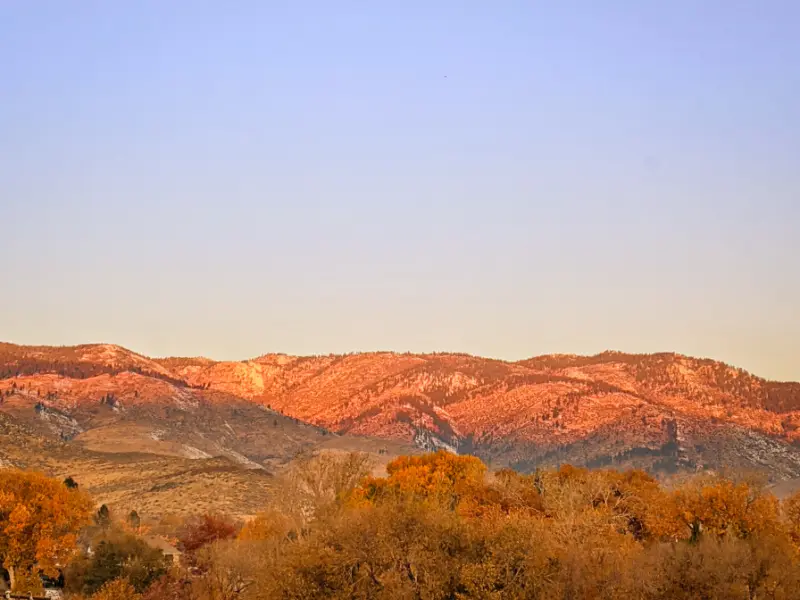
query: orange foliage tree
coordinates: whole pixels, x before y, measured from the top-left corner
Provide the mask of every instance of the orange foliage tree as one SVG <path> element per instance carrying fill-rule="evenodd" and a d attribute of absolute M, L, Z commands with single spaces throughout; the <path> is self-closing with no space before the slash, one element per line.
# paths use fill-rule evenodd
<path fill-rule="evenodd" d="M 783 504 L 783 511 L 787 524 L 790 538 L 795 545 L 800 547 L 800 491 L 795 493 L 785 500 Z"/>
<path fill-rule="evenodd" d="M 91 596 L 91 600 L 140 600 L 142 597 L 129 582 L 123 579 L 116 579 L 106 583 L 101 589 Z"/>
<path fill-rule="evenodd" d="M 53 577 L 57 576 L 60 567 L 64 565 L 75 549 L 78 531 L 87 524 L 93 507 L 89 497 L 77 489 L 67 487 L 58 481 L 37 473 L 13 470 L 0 470 L 0 559 L 10 575 L 12 588 L 16 587 L 18 574 L 27 580 L 41 573 Z"/>
<path fill-rule="evenodd" d="M 386 468 L 388 476 L 384 478 L 367 477 L 355 491 L 353 497 L 355 501 L 375 502 L 385 498 L 428 499 L 447 503 L 452 507 L 457 506 L 460 500 L 471 495 L 483 485 L 486 467 L 477 457 L 455 455 L 442 450 L 436 453 L 419 456 L 402 456 L 390 462 Z"/>
<path fill-rule="evenodd" d="M 650 517 L 650 526 L 657 535 L 663 538 L 698 540 L 702 534 L 720 537 L 727 535 L 743 538 L 759 533 L 764 533 L 778 525 L 779 504 L 772 494 L 766 494 L 744 482 L 736 483 L 729 480 L 714 480 L 702 480 L 691 482 L 675 490 L 661 502 L 652 506 Z"/>
<path fill-rule="evenodd" d="M 289 518 L 277 511 L 272 510 L 270 511 L 264 511 L 258 514 L 244 525 L 240 531 L 237 537 L 240 541 L 259 542 L 285 537 L 292 529 L 292 523 Z"/>

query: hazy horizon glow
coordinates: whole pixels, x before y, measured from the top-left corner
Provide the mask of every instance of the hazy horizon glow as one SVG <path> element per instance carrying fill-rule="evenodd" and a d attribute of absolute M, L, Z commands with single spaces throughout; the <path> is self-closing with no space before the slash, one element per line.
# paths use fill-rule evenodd
<path fill-rule="evenodd" d="M 384 3 L 270 2 L 63 2 L 42 4 L 12 0 L 0 4 L 0 340 L 29 344 L 115 343 L 145 354 L 243 359 L 267 353 L 320 354 L 373 350 L 462 352 L 512 360 L 548 353 L 669 352 L 719 359 L 771 379 L 800 380 L 800 4 L 790 0 L 645 3 L 625 1 Z"/>

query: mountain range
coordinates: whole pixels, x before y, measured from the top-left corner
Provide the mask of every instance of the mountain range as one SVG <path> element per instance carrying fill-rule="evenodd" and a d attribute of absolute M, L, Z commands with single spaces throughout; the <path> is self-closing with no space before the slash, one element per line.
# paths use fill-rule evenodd
<path fill-rule="evenodd" d="M 212 478 L 223 499 L 211 508 L 249 515 L 265 499 L 271 479 L 300 455 L 326 450 L 362 450 L 372 453 L 378 464 L 397 454 L 444 448 L 481 457 L 493 467 L 511 467 L 525 472 L 566 462 L 593 467 L 640 467 L 664 478 L 704 470 L 760 470 L 776 483 L 800 478 L 800 383 L 768 381 L 720 362 L 667 353 L 645 355 L 605 352 L 595 356 L 551 355 L 510 362 L 452 353 L 419 354 L 383 352 L 303 357 L 273 354 L 238 362 L 193 358 L 150 358 L 115 345 L 97 344 L 66 347 L 0 345 L 0 462 L 83 478 L 92 493 L 119 506 L 138 505 L 152 511 L 178 511 L 186 493 L 201 492 Z"/>

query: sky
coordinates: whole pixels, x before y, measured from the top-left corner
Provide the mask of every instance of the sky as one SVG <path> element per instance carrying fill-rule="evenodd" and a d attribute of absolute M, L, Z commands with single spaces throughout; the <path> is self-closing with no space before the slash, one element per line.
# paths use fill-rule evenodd
<path fill-rule="evenodd" d="M 800 4 L 794 0 L 559 1 L 409 0 L 402 2 L 328 1 L 3 0 L 0 14 L 0 340 L 33 344 L 116 343 L 146 354 L 242 359 L 270 352 L 301 354 L 378 350 L 463 352 L 512 360 L 553 352 L 591 354 L 610 349 L 633 352 L 671 351 L 723 360 L 769 378 L 800 381 Z"/>

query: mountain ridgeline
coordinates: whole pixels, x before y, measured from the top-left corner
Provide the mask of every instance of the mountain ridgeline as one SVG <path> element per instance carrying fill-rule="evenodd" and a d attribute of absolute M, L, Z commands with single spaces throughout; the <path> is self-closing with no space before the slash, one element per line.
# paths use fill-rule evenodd
<path fill-rule="evenodd" d="M 661 477 L 706 470 L 744 469 L 765 471 L 774 482 L 800 477 L 800 384 L 767 381 L 719 362 L 667 353 L 641 355 L 607 352 L 595 356 L 547 355 L 514 363 L 460 354 L 405 354 L 386 352 L 304 357 L 270 354 L 242 362 L 223 362 L 202 358 L 152 359 L 117 346 L 105 344 L 60 347 L 0 345 L 0 410 L 43 439 L 53 439 L 75 451 L 105 453 L 129 452 L 192 461 L 226 458 L 241 468 L 270 473 L 300 453 L 332 445 L 343 449 L 368 442 L 375 453 L 386 453 L 387 443 L 403 451 L 444 449 L 477 455 L 493 467 L 511 467 L 524 472 L 565 463 L 593 467 L 643 468 Z"/>

